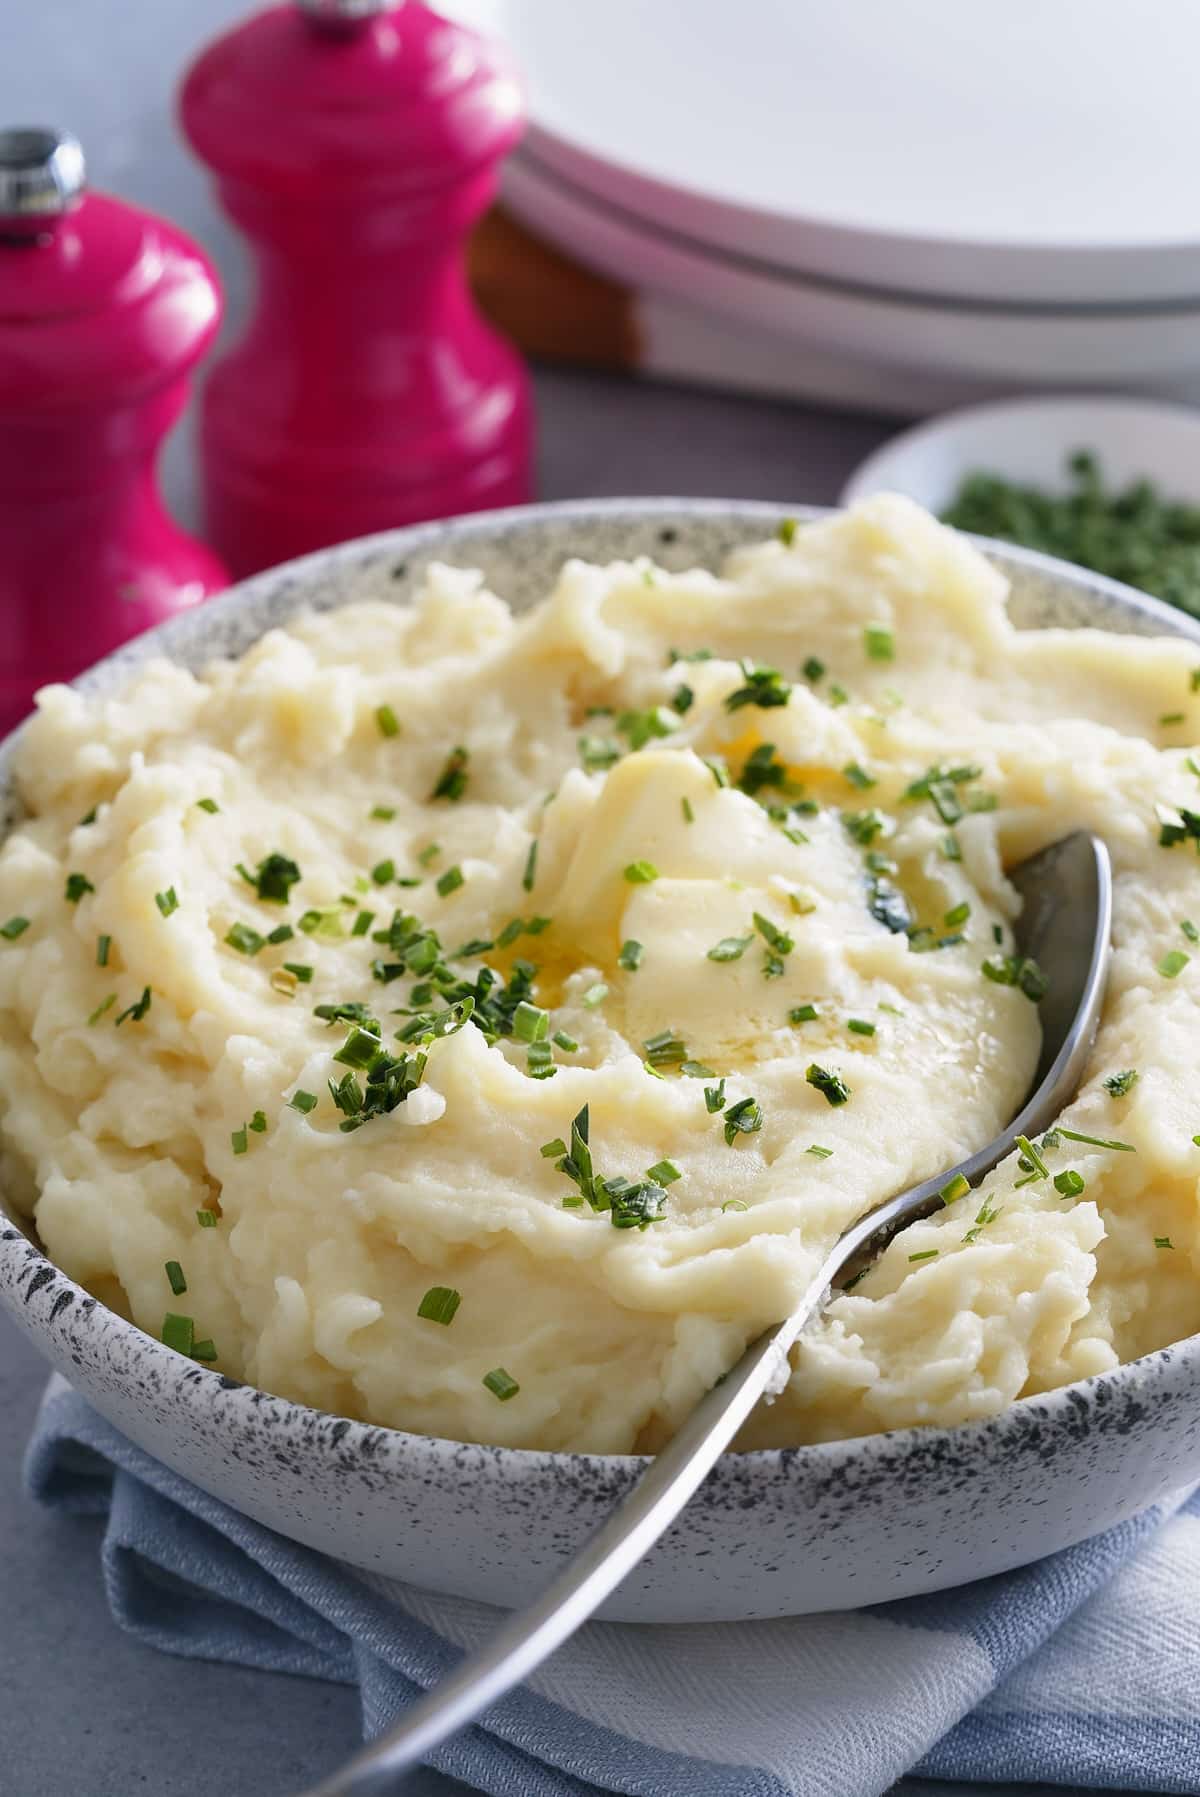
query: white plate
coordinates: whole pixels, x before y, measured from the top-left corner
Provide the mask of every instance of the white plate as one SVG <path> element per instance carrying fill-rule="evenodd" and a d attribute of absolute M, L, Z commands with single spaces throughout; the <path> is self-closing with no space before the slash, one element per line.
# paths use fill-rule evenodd
<path fill-rule="evenodd" d="M 1078 449 L 1096 452 L 1106 484 L 1122 486 L 1145 476 L 1172 498 L 1200 502 L 1200 410 L 1095 395 L 1023 400 L 972 407 L 942 415 L 896 437 L 868 458 L 851 476 L 839 498 L 843 505 L 883 490 L 905 493 L 936 513 L 946 509 L 964 476 L 980 470 L 1053 491 L 1068 488 L 1067 458 Z"/>
<path fill-rule="evenodd" d="M 977 308 L 892 297 L 766 271 L 751 262 L 720 254 L 656 228 L 612 204 L 598 201 L 521 152 L 509 160 L 503 178 L 504 199 L 523 222 L 586 264 L 634 288 L 663 293 L 757 329 L 765 329 L 869 363 L 973 381 L 992 391 L 1028 385 L 1171 385 L 1191 379 L 1200 383 L 1200 308 L 1165 312 Z"/>
<path fill-rule="evenodd" d="M 528 147 L 550 168 L 654 223 L 776 268 L 893 290 L 978 300 L 1126 304 L 1200 296 L 1200 225 L 1193 174 L 1200 161 L 1200 108 L 1195 105 L 1195 67 L 1200 54 L 1200 9 L 1170 0 L 1054 0 L 1054 5 L 964 6 L 960 0 L 854 0 L 851 5 L 818 7 L 792 0 L 690 0 L 687 9 L 649 0 L 451 0 L 450 9 L 508 37 L 528 75 L 532 124 Z"/>

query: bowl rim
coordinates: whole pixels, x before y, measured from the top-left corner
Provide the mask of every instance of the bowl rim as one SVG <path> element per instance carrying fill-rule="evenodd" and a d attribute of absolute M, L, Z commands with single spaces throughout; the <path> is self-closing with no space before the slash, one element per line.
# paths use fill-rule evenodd
<path fill-rule="evenodd" d="M 132 1341 L 167 1387 L 191 1392 L 193 1400 L 220 1400 L 250 1426 L 255 1412 L 269 1404 L 274 1428 L 304 1439 L 308 1453 L 332 1443 L 338 1456 L 357 1450 L 369 1457 L 376 1472 L 399 1472 L 418 1455 L 450 1453 L 461 1470 L 473 1459 L 481 1470 L 510 1468 L 522 1481 L 580 1466 L 607 1483 L 625 1484 L 650 1464 L 654 1456 L 516 1447 L 438 1437 L 367 1422 L 304 1404 L 188 1360 L 96 1298 L 53 1261 L 17 1219 L 0 1206 L 0 1260 L 20 1258 L 26 1270 L 17 1275 L 26 1315 L 35 1292 L 49 1300 L 49 1326 L 64 1335 L 82 1327 Z M 722 520 L 775 526 L 786 517 L 815 522 L 845 508 L 766 501 L 678 497 L 561 500 L 475 513 L 390 529 L 307 553 L 233 584 L 228 590 L 136 636 L 65 684 L 84 692 L 106 690 L 128 669 L 205 633 L 205 620 L 232 619 L 246 604 L 285 581 L 298 581 L 393 554 L 404 559 L 444 541 L 448 554 L 477 540 L 541 525 L 612 520 Z M 1077 1421 L 1081 1407 L 1108 1404 L 1129 1386 L 1131 1396 L 1187 1351 L 1200 1358 L 1200 1331 L 1084 1379 L 1020 1398 L 996 1413 L 948 1426 L 925 1424 L 809 1443 L 725 1452 L 705 1483 L 708 1487 L 770 1468 L 835 1472 L 840 1464 L 874 1460 L 886 1462 L 926 1449 L 960 1458 L 1037 1410 L 1047 1423 L 1055 1412 Z M 1022 568 L 1065 587 L 1102 595 L 1174 636 L 1200 644 L 1200 622 L 1137 589 L 1037 551 L 962 533 L 999 568 Z M 0 773 L 6 772 L 27 726 L 24 722 L 0 742 Z M 0 820 L 0 841 L 11 827 Z"/>

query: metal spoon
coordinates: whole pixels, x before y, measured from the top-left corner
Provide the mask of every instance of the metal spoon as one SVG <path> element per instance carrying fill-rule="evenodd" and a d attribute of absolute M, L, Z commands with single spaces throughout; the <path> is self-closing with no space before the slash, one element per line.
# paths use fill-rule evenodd
<path fill-rule="evenodd" d="M 1086 833 L 1076 833 L 1046 848 L 1008 874 L 1024 902 L 1015 933 L 1018 950 L 1051 970 L 1050 984 L 1040 1003 L 1043 1042 L 1032 1095 L 1006 1131 L 958 1166 L 876 1206 L 848 1228 L 828 1254 L 791 1315 L 754 1342 L 731 1371 L 705 1397 L 608 1520 L 531 1606 L 514 1615 L 437 1686 L 411 1706 L 391 1730 L 363 1749 L 342 1771 L 309 1792 L 306 1797 L 386 1797 L 397 1774 L 417 1766 L 438 1745 L 519 1683 L 591 1616 L 679 1514 L 776 1376 L 793 1344 L 830 1298 L 832 1285 L 879 1253 L 902 1227 L 941 1208 L 940 1190 L 959 1174 L 972 1183 L 982 1179 L 1013 1147 L 1018 1133 L 1031 1138 L 1048 1128 L 1079 1086 L 1097 1029 L 1108 971 L 1111 923 L 1111 868 L 1105 845 Z"/>

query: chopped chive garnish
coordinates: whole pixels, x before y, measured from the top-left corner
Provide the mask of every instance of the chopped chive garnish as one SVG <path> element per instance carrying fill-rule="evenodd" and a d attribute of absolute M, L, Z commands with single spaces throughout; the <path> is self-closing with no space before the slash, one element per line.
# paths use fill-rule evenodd
<path fill-rule="evenodd" d="M 707 951 L 706 958 L 718 963 L 731 962 L 739 959 L 754 940 L 753 934 L 744 936 L 724 938 Z"/>
<path fill-rule="evenodd" d="M 1103 1083 L 1106 1090 L 1114 1097 L 1122 1097 L 1127 1095 L 1139 1079 L 1139 1072 L 1135 1069 L 1127 1069 L 1106 1078 Z"/>
<path fill-rule="evenodd" d="M 30 919 L 20 915 L 13 915 L 0 928 L 0 936 L 9 941 L 16 940 L 30 927 Z M 106 941 L 107 937 L 101 939 Z"/>
<path fill-rule="evenodd" d="M 776 534 L 779 541 L 786 547 L 792 546 L 798 527 L 798 520 L 793 517 L 785 517 L 777 527 Z"/>
<path fill-rule="evenodd" d="M 755 666 L 744 660 L 740 664 L 745 684 L 726 696 L 724 703 L 725 709 L 731 712 L 748 705 L 764 709 L 785 706 L 789 699 L 791 688 L 777 669 L 763 666 Z"/>
<path fill-rule="evenodd" d="M 375 711 L 375 718 L 380 734 L 387 738 L 395 737 L 400 732 L 400 724 L 392 705 L 384 703 L 377 707 Z"/>
<path fill-rule="evenodd" d="M 1180 924 L 1180 928 L 1186 939 L 1193 943 L 1200 943 L 1200 929 L 1189 919 L 1183 919 Z"/>
<path fill-rule="evenodd" d="M 823 1095 L 831 1106 L 839 1106 L 847 1102 L 852 1090 L 839 1075 L 824 1068 L 813 1062 L 807 1067 L 805 1077 L 807 1082 Z"/>
<path fill-rule="evenodd" d="M 93 885 L 84 874 L 76 872 L 68 875 L 65 886 L 64 895 L 67 902 L 75 904 L 87 893 L 96 891 Z"/>
<path fill-rule="evenodd" d="M 656 866 L 648 860 L 640 859 L 627 865 L 624 870 L 624 879 L 631 884 L 647 884 L 651 883 L 659 878 L 659 872 Z"/>
<path fill-rule="evenodd" d="M 527 892 L 531 892 L 535 883 L 539 844 L 535 838 L 530 845 L 526 860 L 522 878 L 522 887 Z"/>
<path fill-rule="evenodd" d="M 150 1009 L 152 996 L 151 987 L 145 986 L 138 1000 L 115 1018 L 115 1026 L 120 1026 L 125 1020 L 142 1021 Z"/>
<path fill-rule="evenodd" d="M 953 862 L 961 862 L 962 858 L 961 846 L 955 833 L 951 830 L 942 838 L 939 846 L 941 855 L 945 860 Z"/>
<path fill-rule="evenodd" d="M 313 969 L 311 965 L 291 963 L 284 963 L 283 968 L 294 976 L 298 982 L 304 984 L 311 983 L 313 976 Z"/>
<path fill-rule="evenodd" d="M 298 1089 L 287 1102 L 289 1107 L 294 1109 L 302 1114 L 306 1114 L 315 1109 L 319 1101 L 316 1095 L 302 1089 Z"/>
<path fill-rule="evenodd" d="M 1184 723 L 1186 714 L 1183 712 L 1171 712 L 1160 715 L 1158 722 L 1160 726 L 1172 726 Z"/>
<path fill-rule="evenodd" d="M 876 661 L 889 662 L 894 659 L 894 641 L 893 632 L 886 625 L 866 625 L 863 632 L 864 647 L 868 658 Z"/>
<path fill-rule="evenodd" d="M 716 1086 L 704 1088 L 704 1095 L 706 1110 L 711 1114 L 715 1114 L 723 1109 L 725 1102 L 725 1081 L 723 1077 Z"/>
<path fill-rule="evenodd" d="M 220 808 L 216 801 L 210 797 L 203 797 L 196 801 L 196 806 L 209 814 L 217 814 Z"/>
<path fill-rule="evenodd" d="M 752 913 L 752 920 L 757 931 L 768 945 L 779 954 L 785 956 L 791 953 L 794 947 L 794 941 L 792 937 L 780 929 L 768 918 L 756 911 Z"/>
<path fill-rule="evenodd" d="M 644 946 L 632 938 L 623 943 L 618 956 L 619 965 L 624 969 L 630 971 L 636 971 L 641 964 L 644 954 Z"/>
<path fill-rule="evenodd" d="M 614 765 L 621 757 L 622 752 L 620 747 L 613 739 L 590 735 L 581 735 L 578 740 L 578 750 L 582 765 L 589 772 L 603 771 Z"/>
<path fill-rule="evenodd" d="M 164 1344 L 179 1353 L 190 1356 L 193 1350 L 194 1336 L 194 1322 L 192 1318 L 174 1313 L 167 1313 L 164 1318 L 161 1333 L 161 1338 Z"/>
<path fill-rule="evenodd" d="M 814 1143 L 809 1145 L 805 1151 L 809 1155 L 815 1158 L 821 1159 L 830 1158 L 834 1153 L 833 1149 L 823 1145 Z"/>
<path fill-rule="evenodd" d="M 848 1018 L 847 1023 L 847 1028 L 850 1032 L 871 1038 L 876 1032 L 876 1025 L 868 1021 L 856 1018 Z"/>
<path fill-rule="evenodd" d="M 1117 1140 L 1100 1138 L 1070 1129 L 1060 1124 L 1055 1124 L 1053 1134 L 1084 1144 L 1120 1152 L 1137 1152 L 1135 1146 Z"/>
<path fill-rule="evenodd" d="M 1178 950 L 1169 950 L 1160 960 L 1156 969 L 1164 978 L 1175 979 L 1189 962 L 1190 958 L 1185 952 Z"/>
<path fill-rule="evenodd" d="M 268 1127 L 266 1116 L 262 1110 L 256 1110 L 248 1125 L 249 1129 L 257 1133 L 265 1133 Z"/>
<path fill-rule="evenodd" d="M 686 1048 L 681 1038 L 669 1027 L 642 1042 L 649 1064 L 652 1069 L 664 1066 L 679 1066 L 686 1057 Z"/>
<path fill-rule="evenodd" d="M 963 1174 L 957 1174 L 940 1189 L 938 1195 L 945 1207 L 957 1201 L 968 1194 L 971 1188 L 969 1182 Z"/>
<path fill-rule="evenodd" d="M 582 1208 L 585 1202 L 584 1198 L 579 1194 L 570 1194 L 563 1197 L 561 1201 L 562 1208 L 575 1209 Z"/>
<path fill-rule="evenodd" d="M 512 1032 L 516 1040 L 529 1044 L 545 1040 L 549 1032 L 549 1012 L 523 1000 L 517 1006 L 512 1017 Z"/>
<path fill-rule="evenodd" d="M 917 1252 L 908 1255 L 908 1259 L 910 1263 L 924 1261 L 936 1257 L 939 1251 L 936 1248 Z"/>
<path fill-rule="evenodd" d="M 389 858 L 378 862 L 371 870 L 371 877 L 376 885 L 381 886 L 389 884 L 395 878 L 395 861 Z"/>
<path fill-rule="evenodd" d="M 1055 1188 L 1062 1196 L 1075 1197 L 1081 1194 L 1085 1188 L 1085 1182 L 1080 1174 L 1074 1169 L 1067 1169 L 1054 1176 L 1053 1183 Z"/>
<path fill-rule="evenodd" d="M 289 924 L 281 924 L 267 934 L 266 940 L 269 945 L 277 946 L 287 941 L 294 939 L 295 932 Z"/>
<path fill-rule="evenodd" d="M 97 966 L 108 966 L 112 937 L 107 934 L 101 934 L 97 939 L 96 962 Z"/>
<path fill-rule="evenodd" d="M 241 1127 L 231 1133 L 231 1142 L 232 1150 L 235 1155 L 244 1155 L 248 1149 L 247 1127 L 243 1123 Z"/>
<path fill-rule="evenodd" d="M 93 1011 L 88 1018 L 87 1022 L 89 1027 L 95 1025 L 99 1020 L 117 1001 L 117 993 L 110 993 Z"/>
<path fill-rule="evenodd" d="M 1048 990 L 1049 981 L 1032 958 L 1013 955 L 993 955 L 984 960 L 980 969 L 984 977 L 993 983 L 1018 987 L 1031 1002 L 1038 1003 Z"/>
<path fill-rule="evenodd" d="M 762 1128 L 764 1119 L 761 1108 L 753 1097 L 748 1097 L 728 1105 L 723 1113 L 723 1127 L 726 1144 L 732 1147 L 738 1135 L 755 1133 Z"/>
<path fill-rule="evenodd" d="M 165 1272 L 173 1295 L 183 1295 L 187 1290 L 187 1282 L 179 1262 L 173 1260 L 165 1262 Z"/>
<path fill-rule="evenodd" d="M 204 1208 L 196 1210 L 196 1219 L 200 1228 L 216 1228 L 218 1219 L 215 1212 L 210 1208 Z"/>
<path fill-rule="evenodd" d="M 1173 1244 L 1171 1240 L 1168 1236 L 1159 1237 L 1155 1236 L 1154 1241 L 1155 1247 L 1159 1249 L 1173 1249 Z"/>
<path fill-rule="evenodd" d="M 747 1212 L 749 1208 L 748 1204 L 742 1200 L 736 1198 L 725 1201 L 721 1206 L 722 1212 Z"/>
<path fill-rule="evenodd" d="M 428 1289 L 418 1305 L 417 1314 L 419 1318 L 430 1320 L 447 1327 L 451 1323 L 461 1302 L 461 1295 L 456 1289 L 439 1286 L 435 1286 Z"/>
<path fill-rule="evenodd" d="M 440 896 L 446 897 L 463 886 L 466 880 L 459 865 L 455 864 L 440 875 L 436 882 L 436 890 Z"/>
<path fill-rule="evenodd" d="M 377 1029 L 364 1027 L 355 1023 L 342 1044 L 332 1057 L 335 1062 L 357 1069 L 370 1069 L 382 1053 L 382 1041 Z M 320 1015 L 326 1007 L 316 1007 L 315 1014 Z"/>
<path fill-rule="evenodd" d="M 368 815 L 372 820 L 383 821 L 394 821 L 396 814 L 395 808 L 387 805 L 378 804 L 372 807 Z"/>
<path fill-rule="evenodd" d="M 557 1137 L 539 1147 L 539 1152 L 542 1158 L 558 1158 L 567 1155 L 567 1147 L 562 1138 Z"/>
<path fill-rule="evenodd" d="M 340 940 L 344 938 L 345 932 L 344 921 L 341 909 L 337 907 L 330 907 L 322 910 L 311 909 L 304 912 L 297 921 L 297 928 L 304 934 L 328 940 Z"/>
<path fill-rule="evenodd" d="M 818 1008 L 812 1002 L 791 1008 L 788 1013 L 788 1022 L 795 1025 L 810 1021 L 817 1020 L 819 1016 Z"/>
<path fill-rule="evenodd" d="M 265 938 L 250 926 L 240 922 L 234 922 L 224 938 L 225 943 L 243 955 L 250 956 L 257 955 L 265 945 Z"/>
<path fill-rule="evenodd" d="M 441 853 L 441 845 L 432 841 L 427 847 L 420 852 L 417 857 L 419 864 L 427 866 Z"/>
<path fill-rule="evenodd" d="M 195 1360 L 206 1362 L 213 1362 L 219 1357 L 214 1342 L 207 1338 L 201 1341 L 194 1342 L 191 1351 L 191 1357 Z"/>
<path fill-rule="evenodd" d="M 646 1177 L 659 1185 L 666 1186 L 682 1177 L 681 1171 L 670 1159 L 663 1159 L 647 1170 Z"/>
<path fill-rule="evenodd" d="M 482 1379 L 482 1383 L 500 1402 L 506 1402 L 519 1392 L 520 1386 L 503 1367 L 497 1367 L 488 1372 Z"/>
<path fill-rule="evenodd" d="M 849 702 L 849 695 L 846 689 L 839 683 L 831 682 L 829 689 L 829 704 L 833 707 L 839 707 Z"/>
<path fill-rule="evenodd" d="M 803 664 L 802 672 L 804 676 L 810 683 L 815 684 L 822 679 L 826 671 L 825 664 L 814 656 L 809 656 Z"/>
<path fill-rule="evenodd" d="M 301 871 L 295 861 L 277 851 L 273 851 L 258 862 L 255 872 L 251 875 L 240 863 L 237 871 L 255 887 L 260 902 L 283 904 L 288 902 L 291 888 L 302 879 Z"/>
<path fill-rule="evenodd" d="M 1037 1178 L 1049 1178 L 1049 1169 L 1039 1150 L 1034 1146 L 1026 1136 L 1018 1134 L 1015 1139 L 1015 1143 L 1023 1158 L 1028 1164 Z"/>
<path fill-rule="evenodd" d="M 970 916 L 971 910 L 969 902 L 963 901 L 946 912 L 943 919 L 944 924 L 947 928 L 956 929 L 966 922 Z"/>
<path fill-rule="evenodd" d="M 461 744 L 452 750 L 440 776 L 430 795 L 430 800 L 444 799 L 454 803 L 462 799 L 467 786 L 469 753 Z"/>
<path fill-rule="evenodd" d="M 557 1030 L 552 1037 L 552 1042 L 565 1053 L 578 1053 L 579 1043 L 561 1030 Z"/>
<path fill-rule="evenodd" d="M 598 983 L 591 986 L 582 996 L 581 1003 L 587 1008 L 595 1008 L 601 1004 L 608 995 L 608 986 L 603 983 Z"/>
<path fill-rule="evenodd" d="M 695 814 L 690 800 L 685 796 L 681 798 L 681 810 L 685 823 L 692 824 L 695 820 Z"/>
<path fill-rule="evenodd" d="M 865 790 L 877 784 L 876 780 L 857 762 L 851 762 L 841 769 L 843 776 L 851 785 L 860 790 Z"/>
<path fill-rule="evenodd" d="M 361 910 L 357 914 L 351 933 L 355 937 L 363 937 L 368 933 L 375 917 L 375 913 L 367 910 Z"/>
<path fill-rule="evenodd" d="M 886 829 L 886 821 L 881 813 L 875 808 L 858 812 L 842 812 L 842 824 L 849 835 L 862 846 L 868 846 Z"/>

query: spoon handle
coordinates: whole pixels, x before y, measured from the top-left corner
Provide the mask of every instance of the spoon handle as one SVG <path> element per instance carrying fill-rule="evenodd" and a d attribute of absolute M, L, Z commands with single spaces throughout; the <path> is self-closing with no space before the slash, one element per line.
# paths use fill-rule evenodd
<path fill-rule="evenodd" d="M 307 1793 L 305 1797 L 382 1797 L 395 1790 L 394 1776 L 419 1764 L 434 1748 L 525 1679 L 596 1611 L 682 1510 L 749 1415 L 783 1364 L 792 1342 L 820 1308 L 829 1285 L 827 1264 L 787 1320 L 758 1338 L 729 1373 L 704 1398 L 593 1537 L 528 1608 L 515 1614 L 436 1686 L 405 1711 L 393 1728 L 369 1745 L 333 1777 Z"/>

